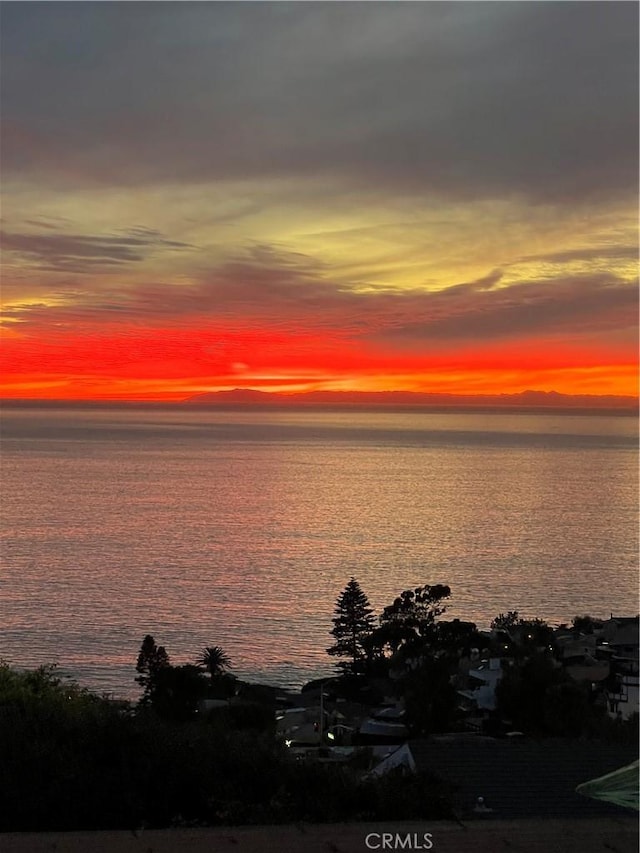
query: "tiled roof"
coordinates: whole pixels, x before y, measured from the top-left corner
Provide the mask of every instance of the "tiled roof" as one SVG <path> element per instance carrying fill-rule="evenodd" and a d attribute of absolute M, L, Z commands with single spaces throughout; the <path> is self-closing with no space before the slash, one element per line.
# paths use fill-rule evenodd
<path fill-rule="evenodd" d="M 491 818 L 553 817 L 558 818 L 595 817 L 629 812 L 622 808 L 579 795 L 574 791 L 577 785 L 629 764 L 638 757 L 634 747 L 617 744 L 563 739 L 532 740 L 527 738 L 495 739 L 482 738 L 460 740 L 455 738 L 411 741 L 410 746 L 418 771 L 432 773 L 453 786 L 454 806 L 461 817 L 471 818 L 478 797 L 483 797 L 486 806 L 492 809 Z"/>

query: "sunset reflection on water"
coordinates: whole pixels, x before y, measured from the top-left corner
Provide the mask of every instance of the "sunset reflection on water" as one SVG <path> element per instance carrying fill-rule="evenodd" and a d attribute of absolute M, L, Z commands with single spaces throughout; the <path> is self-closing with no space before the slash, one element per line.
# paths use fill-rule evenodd
<path fill-rule="evenodd" d="M 132 692 L 135 660 L 142 637 L 149 632 L 166 647 L 174 663 L 191 662 L 204 645 L 223 645 L 238 676 L 296 685 L 333 669 L 326 651 L 335 597 L 354 574 L 378 611 L 405 587 L 444 581 L 453 588 L 449 616 L 474 620 L 483 628 L 498 612 L 514 609 L 555 622 L 568 621 L 578 612 L 631 614 L 636 606 L 637 552 L 637 455 L 634 419 L 578 416 L 272 413 L 265 419 L 254 413 L 21 413 L 5 417 L 2 592 L 3 608 L 2 655 L 13 664 L 28 666 L 57 660 L 88 685 L 121 693 Z"/>

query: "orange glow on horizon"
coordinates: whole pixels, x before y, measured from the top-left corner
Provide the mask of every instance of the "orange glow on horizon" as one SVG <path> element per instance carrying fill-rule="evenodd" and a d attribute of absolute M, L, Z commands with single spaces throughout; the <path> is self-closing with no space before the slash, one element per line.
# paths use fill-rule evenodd
<path fill-rule="evenodd" d="M 117 377 L 84 375 L 22 374 L 12 379 L 6 376 L 0 384 L 0 397 L 6 399 L 25 399 L 83 401 L 116 400 L 180 401 L 199 394 L 242 388 L 270 393 L 293 394 L 316 391 L 338 391 L 346 393 L 402 391 L 465 396 L 506 395 L 530 391 L 555 392 L 568 395 L 613 396 L 638 397 L 638 379 L 635 367 L 622 365 L 605 368 L 582 368 L 542 371 L 495 370 L 491 371 L 442 371 L 382 376 L 368 375 L 337 376 L 320 381 L 306 380 L 292 372 L 290 376 L 258 377 L 234 375 L 166 380 L 149 378 L 123 379 Z"/>
<path fill-rule="evenodd" d="M 120 328 L 68 334 L 49 330 L 37 335 L 26 335 L 12 327 L 3 337 L 1 397 L 14 399 L 109 400 L 135 400 L 176 401 L 209 391 L 241 388 L 288 393 L 322 390 L 345 391 L 406 391 L 468 395 L 514 394 L 528 390 L 589 395 L 638 396 L 638 367 L 627 346 L 587 346 L 585 342 L 556 339 L 496 342 L 488 341 L 430 350 L 394 349 L 370 342 L 360 346 L 343 334 L 309 331 L 248 328 L 218 328 Z"/>

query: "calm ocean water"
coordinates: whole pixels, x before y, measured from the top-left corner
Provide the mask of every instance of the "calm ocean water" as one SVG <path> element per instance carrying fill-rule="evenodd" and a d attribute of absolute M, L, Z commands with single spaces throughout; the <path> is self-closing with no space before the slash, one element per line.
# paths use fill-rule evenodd
<path fill-rule="evenodd" d="M 638 549 L 637 420 L 632 417 L 532 414 L 193 411 L 176 408 L 161 410 L 5 410 L 2 420 L 2 567 L 0 577 L 0 657 L 19 667 L 54 662 L 90 688 L 136 696 L 134 664 L 143 635 L 151 632 L 176 663 L 190 663 L 205 645 L 223 645 L 240 677 L 294 686 L 334 670 L 326 651 L 335 598 L 353 574 L 378 611 L 403 589 L 426 583 L 449 583 L 453 592 L 448 616 L 470 619 L 485 628 L 498 612 L 514 609 L 558 623 L 585 612 L 600 616 L 637 613 Z"/>

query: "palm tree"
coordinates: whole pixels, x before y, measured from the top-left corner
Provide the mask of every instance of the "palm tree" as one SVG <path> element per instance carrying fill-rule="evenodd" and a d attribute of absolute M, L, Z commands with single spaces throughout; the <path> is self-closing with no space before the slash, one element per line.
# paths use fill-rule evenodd
<path fill-rule="evenodd" d="M 224 675 L 232 663 L 221 647 L 216 646 L 206 647 L 201 653 L 196 660 L 196 664 L 202 667 L 210 674 L 212 679 L 219 676 Z"/>

